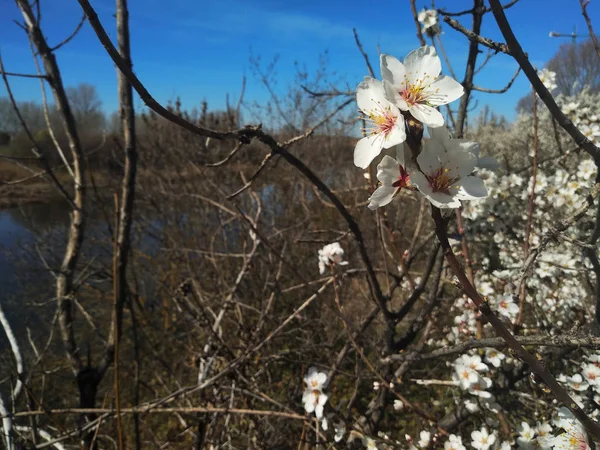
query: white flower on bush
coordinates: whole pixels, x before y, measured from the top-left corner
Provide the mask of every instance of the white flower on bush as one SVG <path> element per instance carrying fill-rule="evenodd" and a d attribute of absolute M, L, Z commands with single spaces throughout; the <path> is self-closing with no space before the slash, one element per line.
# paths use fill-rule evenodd
<path fill-rule="evenodd" d="M 494 367 L 499 368 L 502 362 L 505 358 L 505 355 L 497 350 L 493 348 L 489 348 L 491 349 L 486 349 L 485 361 L 493 365 Z"/>
<path fill-rule="evenodd" d="M 551 92 L 557 88 L 556 79 L 556 73 L 546 68 L 545 68 L 537 72 L 540 79 L 547 89 Z"/>
<path fill-rule="evenodd" d="M 418 14 L 418 20 L 422 25 L 424 30 L 435 27 L 438 23 L 438 12 L 434 9 L 422 9 Z"/>
<path fill-rule="evenodd" d="M 453 362 L 454 370 L 453 379 L 459 383 L 461 389 L 468 390 L 473 386 L 480 383 L 480 372 L 487 372 L 489 369 L 487 365 L 481 362 L 481 358 L 477 355 L 471 356 L 467 355 L 463 355 Z"/>
<path fill-rule="evenodd" d="M 476 381 L 470 384 L 468 391 L 471 394 L 486 400 L 492 398 L 492 394 L 487 390 L 492 386 L 492 382 L 490 378 L 478 375 Z"/>
<path fill-rule="evenodd" d="M 304 377 L 304 381 L 307 387 L 303 393 L 302 402 L 304 403 L 304 407 L 307 413 L 315 413 L 315 416 L 319 419 L 323 419 L 323 413 L 324 407 L 329 397 L 322 391 L 327 381 L 327 375 L 323 372 L 319 372 L 316 368 L 312 367 L 308 370 L 308 374 Z"/>
<path fill-rule="evenodd" d="M 496 441 L 496 437 L 495 433 L 489 434 L 485 426 L 480 430 L 476 430 L 471 433 L 472 442 L 471 445 L 476 449 L 484 450 L 488 450 Z"/>
<path fill-rule="evenodd" d="M 555 437 L 552 441 L 553 448 L 558 449 L 579 449 L 583 450 L 590 449 L 587 439 L 587 435 L 582 425 L 566 407 L 561 407 L 558 412 L 558 418 L 554 420 L 554 425 L 559 428 L 563 428 L 564 432 Z"/>
<path fill-rule="evenodd" d="M 343 261 L 344 251 L 338 242 L 334 242 L 325 246 L 318 251 L 319 267 L 320 274 L 324 274 L 327 267 L 338 265 L 346 265 L 349 263 L 347 261 Z"/>
<path fill-rule="evenodd" d="M 519 444 L 519 448 L 528 448 L 532 447 L 532 442 L 535 436 L 535 429 L 531 427 L 527 422 L 522 422 L 520 426 L 519 426 L 517 430 L 520 436 L 517 439 L 517 443 Z"/>
<path fill-rule="evenodd" d="M 431 139 L 443 142 L 444 147 L 448 148 L 459 149 L 470 152 L 477 157 L 476 167 L 491 170 L 497 169 L 500 165 L 496 159 L 490 156 L 479 156 L 480 152 L 480 147 L 479 143 L 466 140 L 467 139 L 452 139 L 449 131 L 446 127 L 442 126 L 443 127 L 431 128 L 428 129 L 428 136 L 423 136 L 427 139 Z M 450 143 L 447 141 L 453 141 Z"/>
<path fill-rule="evenodd" d="M 373 210 L 386 205 L 390 203 L 396 195 L 402 188 L 406 188 L 409 184 L 410 176 L 404 167 L 404 163 L 403 158 L 398 160 L 386 155 L 383 158 L 377 167 L 377 177 L 381 184 L 373 193 L 369 199 L 369 203 L 368 207 Z M 403 155 L 403 151 L 399 151 L 398 156 Z"/>
<path fill-rule="evenodd" d="M 453 434 L 449 435 L 448 439 L 449 440 L 444 443 L 444 450 L 466 450 L 466 448 L 462 443 L 462 438 Z"/>
<path fill-rule="evenodd" d="M 515 318 L 518 314 L 519 310 L 519 306 L 514 302 L 512 295 L 504 295 L 500 297 L 497 303 L 497 310 L 499 314 L 510 319 Z"/>
<path fill-rule="evenodd" d="M 578 374 L 576 374 L 570 377 L 567 377 L 567 382 L 570 388 L 576 391 L 584 391 L 588 389 L 589 385 L 588 383 L 584 381 L 582 375 Z"/>
<path fill-rule="evenodd" d="M 358 107 L 365 115 L 368 128 L 364 130 L 365 136 L 356 145 L 354 152 L 354 164 L 361 168 L 367 168 L 373 160 L 381 153 L 382 149 L 397 145 L 405 141 L 406 137 L 404 117 L 398 108 L 387 99 L 382 82 L 366 76 L 364 80 L 358 85 L 356 94 Z"/>
<path fill-rule="evenodd" d="M 420 432 L 419 437 L 418 446 L 422 448 L 425 448 L 429 446 L 431 442 L 431 433 L 428 431 L 424 430 Z"/>
<path fill-rule="evenodd" d="M 593 364 L 588 364 L 584 363 L 582 366 L 583 369 L 582 374 L 589 384 L 593 386 L 597 386 L 600 385 L 600 368 Z"/>
<path fill-rule="evenodd" d="M 424 124 L 433 127 L 439 127 L 444 125 L 444 117 L 435 107 L 452 102 L 463 95 L 464 90 L 461 84 L 449 77 L 441 75 L 441 62 L 434 47 L 424 46 L 409 53 L 405 58 L 403 63 L 390 55 L 382 54 L 380 60 L 381 73 L 387 98 L 403 111 L 409 111 L 413 117 Z"/>
<path fill-rule="evenodd" d="M 468 200 L 487 197 L 488 193 L 483 182 L 480 178 L 471 175 L 477 164 L 479 157 L 464 148 L 468 145 L 461 140 L 450 139 L 446 140 L 433 138 L 424 141 L 423 150 L 416 159 L 421 171 L 416 171 L 411 174 L 411 181 L 434 206 L 441 208 L 457 208 L 461 205 L 460 200 Z"/>
<path fill-rule="evenodd" d="M 587 181 L 594 176 L 597 170 L 594 161 L 591 159 L 586 159 L 581 162 L 578 166 L 577 176 L 583 180 Z"/>

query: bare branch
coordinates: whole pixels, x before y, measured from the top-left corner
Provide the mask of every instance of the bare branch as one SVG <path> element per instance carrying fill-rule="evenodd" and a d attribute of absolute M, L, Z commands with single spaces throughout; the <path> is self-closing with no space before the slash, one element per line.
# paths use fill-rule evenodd
<path fill-rule="evenodd" d="M 497 94 L 499 94 L 507 92 L 512 86 L 514 82 L 518 76 L 521 70 L 521 67 L 518 67 L 517 70 L 511 79 L 505 87 L 501 89 L 489 89 L 476 86 L 473 86 L 472 89 L 478 91 L 486 93 Z"/>

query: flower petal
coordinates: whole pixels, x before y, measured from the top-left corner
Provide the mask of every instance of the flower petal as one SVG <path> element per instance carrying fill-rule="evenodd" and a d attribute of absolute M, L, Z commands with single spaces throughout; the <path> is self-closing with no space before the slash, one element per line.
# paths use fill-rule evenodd
<path fill-rule="evenodd" d="M 370 77 L 366 77 L 357 87 L 356 94 L 358 107 L 364 112 L 368 114 L 373 110 L 377 111 L 383 107 L 387 107 L 389 103 L 385 96 L 385 92 L 381 82 Z"/>
<path fill-rule="evenodd" d="M 383 207 L 391 202 L 397 190 L 398 189 L 392 186 L 383 185 L 378 188 L 374 192 L 369 199 L 369 209 L 374 210 L 380 207 Z"/>
<path fill-rule="evenodd" d="M 380 182 L 385 186 L 390 186 L 398 179 L 399 175 L 399 165 L 397 161 L 393 158 L 385 155 L 377 167 L 377 177 Z"/>
<path fill-rule="evenodd" d="M 459 190 L 457 196 L 459 199 L 470 200 L 468 199 L 484 198 L 488 196 L 487 190 L 483 180 L 478 177 L 474 176 L 468 176 L 459 180 Z"/>
<path fill-rule="evenodd" d="M 381 135 L 372 135 L 361 139 L 360 139 L 356 145 L 354 152 L 354 163 L 356 166 L 364 169 L 368 167 L 370 164 L 381 152 L 384 139 Z"/>
<path fill-rule="evenodd" d="M 500 166 L 500 164 L 496 158 L 489 156 L 483 156 L 485 157 L 480 157 L 478 158 L 477 167 L 492 170 L 498 169 Z"/>
<path fill-rule="evenodd" d="M 389 133 L 385 138 L 382 147 L 386 149 L 397 145 L 403 143 L 406 139 L 406 134 L 405 127 L 404 118 L 398 110 L 398 118 L 395 123 L 393 127 Z M 395 110 L 396 106 L 391 105 Z"/>
<path fill-rule="evenodd" d="M 422 81 L 422 85 L 426 86 L 434 82 L 441 72 L 441 61 L 434 47 L 430 46 L 423 46 L 409 53 L 404 60 L 404 65 L 408 80 L 412 83 Z"/>
<path fill-rule="evenodd" d="M 429 135 L 429 139 L 445 142 L 450 140 L 450 135 L 449 131 L 446 127 L 442 126 L 443 127 L 428 127 L 427 130 Z"/>
<path fill-rule="evenodd" d="M 405 67 L 397 58 L 386 54 L 381 54 L 380 59 L 380 67 L 382 79 L 388 82 L 398 90 L 404 89 L 405 77 L 406 72 Z"/>
<path fill-rule="evenodd" d="M 387 98 L 402 111 L 409 111 L 409 105 L 399 93 L 405 89 L 402 87 L 398 88 L 388 81 L 384 79 L 383 84 L 385 92 Z"/>
<path fill-rule="evenodd" d="M 424 92 L 428 94 L 427 100 L 430 105 L 437 106 L 447 104 L 461 97 L 464 93 L 464 89 L 462 85 L 452 78 L 444 75 L 441 75 L 427 87 L 425 88 Z"/>
<path fill-rule="evenodd" d="M 444 119 L 441 113 L 436 109 L 430 106 L 420 103 L 409 106 L 409 111 L 413 117 L 426 125 L 433 128 L 440 127 L 444 125 Z"/>
<path fill-rule="evenodd" d="M 447 158 L 447 152 L 442 143 L 442 142 L 435 140 L 426 140 L 423 146 L 423 149 L 417 158 L 417 162 L 422 172 L 426 174 L 431 175 L 440 168 L 442 168 Z"/>

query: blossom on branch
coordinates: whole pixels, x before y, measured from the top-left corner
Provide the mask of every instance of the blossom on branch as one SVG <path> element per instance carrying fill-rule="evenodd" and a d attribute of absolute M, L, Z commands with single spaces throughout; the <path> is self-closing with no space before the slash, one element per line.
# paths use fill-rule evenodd
<path fill-rule="evenodd" d="M 479 160 L 478 156 L 471 152 L 472 144 L 459 139 L 448 139 L 448 140 L 432 138 L 425 140 L 422 151 L 416 159 L 421 171 L 416 171 L 411 174 L 411 181 L 429 200 L 433 205 L 439 208 L 457 208 L 461 205 L 460 200 L 469 200 L 487 197 L 488 193 L 483 182 L 480 178 L 471 175 Z"/>
<path fill-rule="evenodd" d="M 545 68 L 537 72 L 537 74 L 540 79 L 545 86 L 550 92 L 554 91 L 557 87 L 556 80 L 556 73 L 546 68 Z"/>
<path fill-rule="evenodd" d="M 364 137 L 358 141 L 354 151 L 354 162 L 357 167 L 366 168 L 383 150 L 404 142 L 406 138 L 404 117 L 398 108 L 386 98 L 383 83 L 370 77 L 366 77 L 357 87 L 357 103 L 359 108 L 365 116 L 366 127 L 363 131 Z"/>
<path fill-rule="evenodd" d="M 417 19 L 422 26 L 423 31 L 430 36 L 434 36 L 440 32 L 438 14 L 435 9 L 423 9 L 418 13 Z"/>
<path fill-rule="evenodd" d="M 410 176 L 404 166 L 403 152 L 401 148 L 397 153 L 397 160 L 387 155 L 383 158 L 377 167 L 377 179 L 382 183 L 373 193 L 369 199 L 369 203 L 368 207 L 373 210 L 389 204 L 402 188 L 408 187 L 410 183 Z"/>
<path fill-rule="evenodd" d="M 347 261 L 343 261 L 344 251 L 338 242 L 334 242 L 325 246 L 318 251 L 318 256 L 319 262 L 318 262 L 320 274 L 324 274 L 326 270 L 326 267 L 331 267 L 337 265 L 346 265 L 349 263 Z"/>
<path fill-rule="evenodd" d="M 431 127 L 439 127 L 444 125 L 444 117 L 435 107 L 450 103 L 463 95 L 464 90 L 461 84 L 452 78 L 441 74 L 441 62 L 434 47 L 424 46 L 409 53 L 402 63 L 391 55 L 382 54 L 380 60 L 381 71 L 386 97 L 402 111 L 408 111 L 417 120 Z"/>
<path fill-rule="evenodd" d="M 578 449 L 585 450 L 590 449 L 587 439 L 587 435 L 582 425 L 566 407 L 561 407 L 558 412 L 558 417 L 554 422 L 555 426 L 565 431 L 552 439 L 553 448 L 558 449 Z"/>
<path fill-rule="evenodd" d="M 307 376 L 304 377 L 304 381 L 307 386 L 303 393 L 302 402 L 304 403 L 304 407 L 307 413 L 315 412 L 315 416 L 319 419 L 323 419 L 324 406 L 328 399 L 328 396 L 322 391 L 327 381 L 327 376 L 324 372 L 320 372 L 315 368 L 313 367 L 309 369 Z"/>

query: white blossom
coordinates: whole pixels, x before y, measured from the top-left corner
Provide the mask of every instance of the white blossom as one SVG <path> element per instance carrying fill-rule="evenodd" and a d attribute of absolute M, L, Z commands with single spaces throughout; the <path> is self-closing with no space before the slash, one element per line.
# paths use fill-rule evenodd
<path fill-rule="evenodd" d="M 547 89 L 551 92 L 557 88 L 556 79 L 556 73 L 546 68 L 545 68 L 537 72 L 540 79 Z"/>
<path fill-rule="evenodd" d="M 319 267 L 320 274 L 324 274 L 327 267 L 338 265 L 347 265 L 349 262 L 343 261 L 344 251 L 338 242 L 333 242 L 335 243 L 328 244 L 318 251 Z"/>
<path fill-rule="evenodd" d="M 429 200 L 435 206 L 442 208 L 460 208 L 460 200 L 468 200 L 487 197 L 488 193 L 483 182 L 480 178 L 471 175 L 477 164 L 479 158 L 469 150 L 473 145 L 462 140 L 438 138 L 442 133 L 431 139 L 425 140 L 422 151 L 417 158 L 417 162 L 421 171 L 411 173 L 411 183 L 416 186 Z"/>
<path fill-rule="evenodd" d="M 365 118 L 368 128 L 364 130 L 365 136 L 356 145 L 354 152 L 354 162 L 356 166 L 365 169 L 381 153 L 382 149 L 386 149 L 401 143 L 406 139 L 404 117 L 398 108 L 386 98 L 383 84 L 379 81 L 366 76 L 364 80 L 358 85 L 356 94 L 358 107 L 365 114 Z"/>
<path fill-rule="evenodd" d="M 384 156 L 382 160 L 377 167 L 377 177 L 381 184 L 370 197 L 368 208 L 375 209 L 389 204 L 398 192 L 409 185 L 409 181 L 410 177 L 405 168 L 403 158 L 397 160 L 389 156 Z M 403 156 L 403 151 L 398 154 Z"/>
<path fill-rule="evenodd" d="M 484 427 L 480 430 L 476 430 L 471 433 L 472 442 L 471 445 L 476 449 L 484 450 L 488 450 L 496 441 L 496 437 L 495 433 L 489 434 L 486 428 Z"/>
<path fill-rule="evenodd" d="M 409 111 L 414 118 L 426 125 L 433 127 L 439 127 L 444 125 L 444 117 L 435 107 L 452 102 L 463 95 L 464 90 L 461 84 L 449 77 L 441 75 L 441 62 L 433 46 L 424 46 L 409 53 L 402 64 L 398 59 L 386 54 L 381 54 L 381 73 L 387 98 L 402 111 Z"/>

